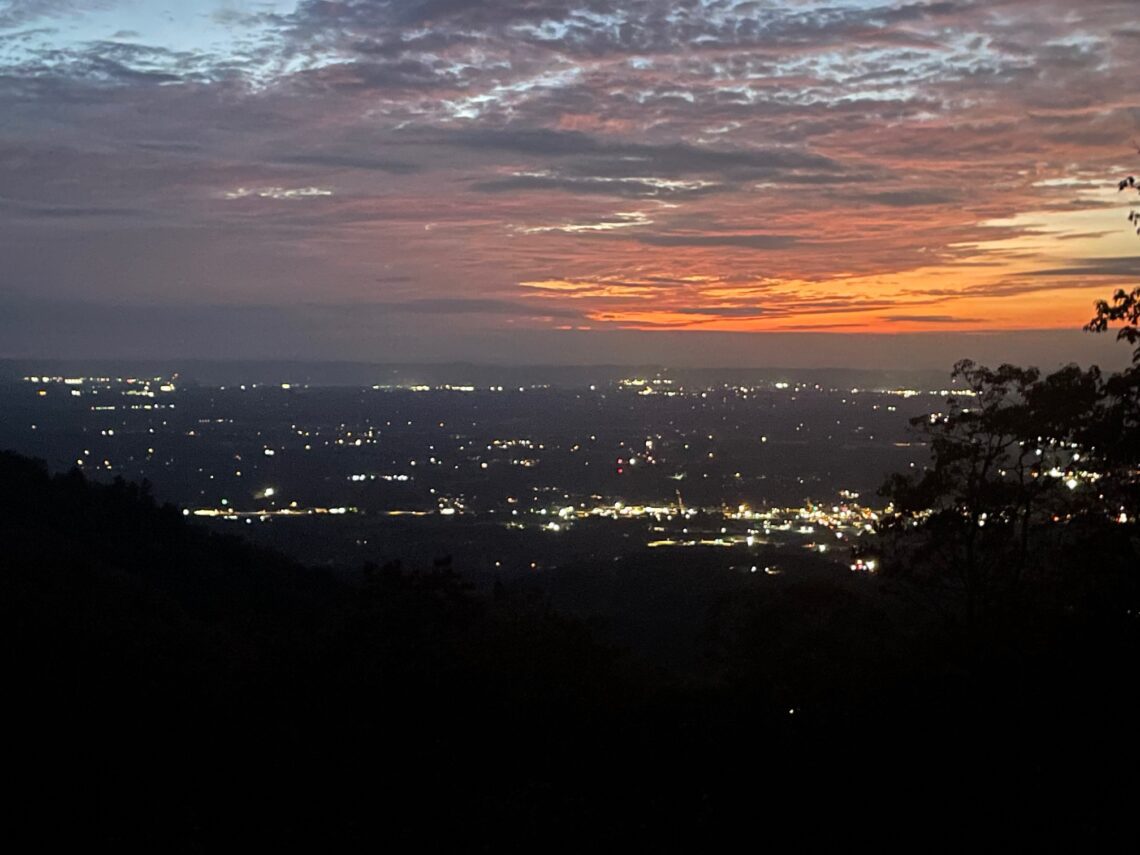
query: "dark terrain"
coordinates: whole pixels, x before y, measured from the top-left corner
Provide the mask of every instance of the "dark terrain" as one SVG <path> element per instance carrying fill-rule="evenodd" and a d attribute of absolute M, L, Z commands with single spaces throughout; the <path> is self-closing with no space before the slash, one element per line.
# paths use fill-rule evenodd
<path fill-rule="evenodd" d="M 889 846 L 1113 850 L 1134 835 L 1137 616 L 1025 609 L 983 641 L 970 641 L 879 579 L 820 570 L 761 579 L 704 572 L 681 557 L 668 566 L 568 567 L 537 581 L 498 583 L 485 594 L 472 592 L 460 556 L 412 574 L 393 564 L 335 577 L 192 524 L 133 484 L 93 485 L 76 473 L 51 476 L 33 460 L 0 455 L 0 581 L 8 642 L 11 775 L 17 784 L 8 828 L 46 848 L 66 843 L 186 851 L 239 847 L 582 848 L 840 844 L 864 838 Z M 551 598 L 573 605 L 574 618 L 553 610 Z M 632 640 L 641 653 L 622 652 L 614 637 Z"/>

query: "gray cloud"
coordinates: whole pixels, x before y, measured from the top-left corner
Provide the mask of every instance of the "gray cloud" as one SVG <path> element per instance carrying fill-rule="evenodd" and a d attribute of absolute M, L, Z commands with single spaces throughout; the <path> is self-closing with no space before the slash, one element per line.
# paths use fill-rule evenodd
<path fill-rule="evenodd" d="M 855 198 L 861 201 L 893 207 L 909 207 L 944 204 L 960 200 L 960 195 L 952 190 L 920 189 L 889 191 L 864 194 Z"/>
<path fill-rule="evenodd" d="M 640 235 L 636 238 L 639 242 L 655 246 L 670 247 L 732 247 L 761 250 L 790 248 L 800 242 L 799 237 L 792 235 L 768 234 L 696 234 L 692 235 L 678 234 Z"/>
<path fill-rule="evenodd" d="M 6 211 L 11 215 L 33 218 L 68 220 L 69 219 L 142 217 L 149 213 L 144 209 L 138 208 L 92 205 L 88 206 L 74 205 L 49 205 L 30 203 L 0 197 L 0 212 Z"/>
<path fill-rule="evenodd" d="M 474 190 L 486 193 L 508 193 L 532 190 L 554 190 L 628 198 L 677 197 L 687 197 L 702 196 L 727 190 L 725 186 L 720 184 L 693 182 L 683 182 L 671 183 L 631 177 L 619 178 L 572 177 L 529 173 L 475 182 L 469 186 Z"/>
<path fill-rule="evenodd" d="M 361 153 L 307 152 L 279 157 L 276 162 L 283 164 L 335 168 L 370 170 L 402 175 L 411 174 L 421 170 L 420 166 L 410 162 L 373 156 Z"/>
<path fill-rule="evenodd" d="M 708 315 L 725 318 L 759 318 L 769 313 L 761 306 L 710 306 L 708 307 L 679 307 L 675 311 L 681 314 L 702 315 Z"/>
<path fill-rule="evenodd" d="M 492 314 L 526 316 L 530 317 L 539 316 L 565 318 L 582 318 L 581 313 L 543 304 L 528 304 L 514 301 L 480 298 L 425 298 L 403 301 L 381 302 L 370 303 L 363 307 L 366 310 L 380 310 L 398 313 L 421 314 Z"/>
<path fill-rule="evenodd" d="M 0 29 L 13 28 L 46 18 L 70 17 L 92 10 L 112 8 L 119 0 L 1 0 L 0 5 Z"/>
<path fill-rule="evenodd" d="M 784 148 L 718 148 L 681 143 L 653 144 L 602 140 L 584 133 L 529 129 L 513 131 L 495 130 L 447 134 L 430 140 L 439 144 L 463 148 L 522 154 L 546 158 L 575 158 L 565 170 L 579 176 L 611 178 L 652 176 L 666 178 L 712 174 L 741 179 L 759 179 L 799 172 L 824 173 L 836 178 L 845 172 L 844 167 L 831 158 L 799 150 Z"/>
<path fill-rule="evenodd" d="M 910 322 L 943 324 L 966 323 L 979 323 L 981 319 L 942 314 L 896 314 L 883 316 L 879 319 L 888 323 L 905 323 Z"/>
<path fill-rule="evenodd" d="M 1029 277 L 1123 276 L 1130 276 L 1140 274 L 1140 256 L 1126 256 L 1122 257 L 1098 257 L 1075 260 L 1071 266 L 1047 268 L 1027 272 L 1021 275 Z"/>

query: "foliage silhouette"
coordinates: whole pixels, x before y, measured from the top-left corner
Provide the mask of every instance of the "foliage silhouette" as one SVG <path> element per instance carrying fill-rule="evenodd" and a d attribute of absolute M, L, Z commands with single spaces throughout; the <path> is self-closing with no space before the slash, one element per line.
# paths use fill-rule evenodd
<path fill-rule="evenodd" d="M 883 833 L 915 841 L 937 826 L 940 838 L 1051 843 L 1113 841 L 1130 816 L 1101 754 L 1115 750 L 1123 770 L 1136 761 L 1123 721 L 1139 712 L 1132 687 L 1138 620 L 1090 605 L 1067 615 L 1015 612 L 985 661 L 963 657 L 953 634 L 884 589 L 883 581 L 838 571 L 718 580 L 689 615 L 707 653 L 704 669 L 679 671 L 630 656 L 601 641 L 589 624 L 553 611 L 541 591 L 500 583 L 495 596 L 476 595 L 455 559 L 420 571 L 391 564 L 341 576 L 309 570 L 270 552 L 202 530 L 134 484 L 92 484 L 77 473 L 50 476 L 42 464 L 0 452 L 0 599 L 11 662 L 5 686 L 15 747 L 9 767 L 20 785 L 13 812 L 44 841 L 197 851 L 246 846 L 343 849 L 380 846 L 477 850 L 598 845 L 715 846 L 746 833 L 803 845 L 845 839 L 866 817 L 866 793 L 878 793 L 898 814 Z M 621 580 L 623 603 L 648 602 L 661 582 L 679 592 L 706 582 L 680 561 L 655 575 L 647 568 Z M 973 776 L 970 800 L 999 812 L 959 816 L 960 780 Z M 681 596 L 671 600 L 670 631 L 682 631 Z M 1032 808 L 1008 805 L 1010 790 L 1036 798 Z M 613 567 L 586 568 L 579 577 L 603 581 Z M 1067 782 L 1102 777 L 1075 794 Z M 1041 708 L 1068 722 L 1062 735 Z"/>
<path fill-rule="evenodd" d="M 1043 378 L 1037 369 L 1004 365 L 995 370 L 964 360 L 955 366 L 953 378 L 964 383 L 963 393 L 949 397 L 946 411 L 911 420 L 931 450 L 931 463 L 917 475 L 893 474 L 880 492 L 892 502 L 879 527 L 884 572 L 929 584 L 943 604 L 972 626 L 999 616 L 1012 600 L 1027 594 L 1040 597 L 1061 592 L 1068 566 L 1058 560 L 1057 550 L 1067 544 L 1094 551 L 1115 532 L 1122 513 L 1127 520 L 1130 506 L 1121 505 L 1133 479 L 1125 468 L 1118 466 L 1105 428 L 1115 400 L 1096 366 L 1086 371 L 1071 365 Z"/>
<path fill-rule="evenodd" d="M 1095 304 L 1095 315 L 1083 328 L 1087 331 L 1099 333 L 1106 331 L 1113 325 L 1118 323 L 1122 325 L 1117 332 L 1117 339 L 1126 341 L 1133 346 L 1137 346 L 1140 341 L 1140 287 L 1130 290 L 1118 289 L 1109 300 L 1098 300 Z M 1135 191 L 1140 194 L 1140 184 L 1133 175 L 1118 181 L 1118 192 Z M 1130 207 L 1127 219 L 1135 228 L 1140 235 L 1140 210 Z M 1133 366 L 1140 365 L 1140 346 L 1133 353 Z M 1139 146 L 1136 153 L 1140 153 Z"/>

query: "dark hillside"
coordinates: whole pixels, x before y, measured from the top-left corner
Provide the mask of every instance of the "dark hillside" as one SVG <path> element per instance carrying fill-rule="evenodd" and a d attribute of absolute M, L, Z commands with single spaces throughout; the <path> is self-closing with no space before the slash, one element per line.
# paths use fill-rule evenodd
<path fill-rule="evenodd" d="M 556 849 L 604 846 L 709 847 L 747 833 L 751 842 L 812 844 L 873 837 L 883 843 L 1108 847 L 1129 829 L 1133 787 L 1137 619 L 1057 623 L 1025 616 L 981 650 L 963 648 L 954 633 L 877 584 L 813 577 L 770 588 L 706 591 L 707 615 L 695 639 L 704 667 L 677 677 L 598 641 L 586 622 L 559 615 L 534 591 L 497 587 L 493 596 L 477 597 L 448 562 L 420 574 L 373 566 L 350 578 L 336 578 L 198 528 L 133 484 L 92 484 L 76 474 L 51 476 L 36 462 L 7 453 L 0 456 L 0 597 L 3 601 L 11 771 L 17 784 L 11 828 L 48 846 L 67 842 L 193 852 L 250 846 L 281 848 Z M 653 574 L 625 573 L 606 597 L 618 611 L 652 600 Z M 655 631 L 643 605 L 634 623 L 656 643 L 674 630 Z M 667 602 L 677 603 L 685 569 L 678 567 Z M 578 568 L 596 581 L 606 568 Z"/>

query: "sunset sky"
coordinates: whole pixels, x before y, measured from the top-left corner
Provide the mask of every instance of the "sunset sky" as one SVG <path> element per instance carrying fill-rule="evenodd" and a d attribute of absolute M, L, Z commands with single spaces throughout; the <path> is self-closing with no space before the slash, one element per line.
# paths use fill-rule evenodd
<path fill-rule="evenodd" d="M 1096 299 L 1135 282 L 1140 243 L 1115 182 L 1140 167 L 1140 5 L 1134 0 L 1000 0 L 915 3 L 881 0 L 389 0 L 241 2 L 237 0 L 0 0 L 0 356 L 156 356 L 520 361 L 746 361 L 787 365 L 894 361 L 935 364 L 980 350 L 985 358 L 1083 359 L 1108 347 L 1077 333 Z"/>

